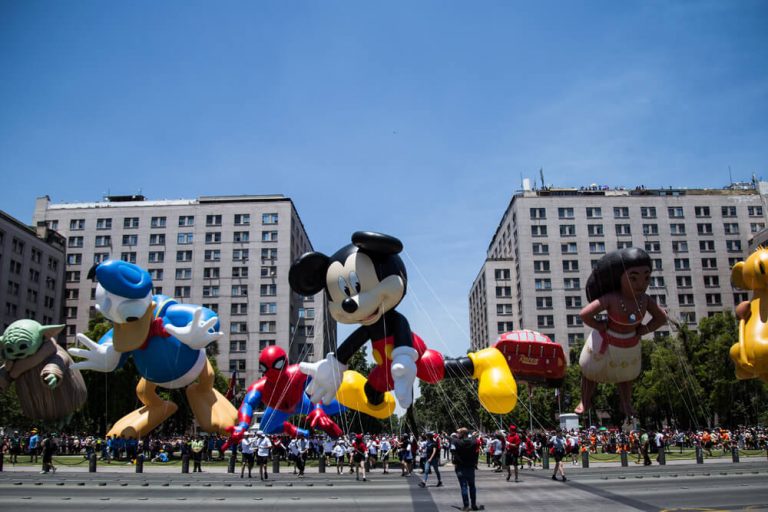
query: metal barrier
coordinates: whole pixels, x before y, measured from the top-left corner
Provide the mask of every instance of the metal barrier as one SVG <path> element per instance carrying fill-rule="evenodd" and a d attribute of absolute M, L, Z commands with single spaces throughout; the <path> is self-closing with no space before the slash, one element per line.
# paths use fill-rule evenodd
<path fill-rule="evenodd" d="M 326 458 L 324 455 L 319 457 L 319 473 L 325 473 L 326 471 Z"/>
<path fill-rule="evenodd" d="M 272 470 L 273 474 L 278 474 L 280 471 L 280 462 L 279 457 L 274 457 L 273 459 Z"/>
<path fill-rule="evenodd" d="M 587 451 L 583 451 L 582 454 L 582 467 L 585 468 L 589 468 L 589 452 Z"/>
<path fill-rule="evenodd" d="M 621 466 L 624 467 L 628 467 L 628 455 L 626 451 L 622 451 L 620 454 Z"/>
<path fill-rule="evenodd" d="M 135 467 L 135 472 L 138 473 L 143 473 L 144 457 L 143 453 L 136 456 Z"/>
<path fill-rule="evenodd" d="M 96 453 L 91 453 L 89 460 L 89 472 L 93 473 L 97 471 L 97 458 Z"/>
<path fill-rule="evenodd" d="M 550 466 L 549 461 L 549 451 L 548 451 L 545 446 L 542 450 L 542 468 L 545 469 L 549 469 Z"/>

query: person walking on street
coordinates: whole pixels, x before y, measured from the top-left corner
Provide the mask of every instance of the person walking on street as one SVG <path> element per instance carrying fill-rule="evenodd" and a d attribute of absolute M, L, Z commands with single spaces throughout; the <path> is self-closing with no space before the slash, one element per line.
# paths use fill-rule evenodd
<path fill-rule="evenodd" d="M 241 478 L 244 478 L 244 472 L 247 465 L 248 470 L 248 477 L 252 479 L 252 470 L 254 463 L 254 448 L 252 440 L 253 433 L 247 432 L 241 442 L 240 447 L 243 459 L 241 469 Z M 236 452 L 236 447 L 233 447 L 233 452 Z"/>
<path fill-rule="evenodd" d="M 552 480 L 557 480 L 556 475 L 560 473 L 563 482 L 567 480 L 565 473 L 565 465 L 562 461 L 565 456 L 566 444 L 562 430 L 558 428 L 555 435 L 550 440 L 550 444 L 552 448 L 555 461 L 555 468 L 552 476 Z"/>
<path fill-rule="evenodd" d="M 639 442 L 640 444 L 640 448 L 643 458 L 645 467 L 652 464 L 649 455 L 650 443 L 648 434 L 645 429 L 641 429 L 641 434 Z"/>
<path fill-rule="evenodd" d="M 267 465 L 272 447 L 272 443 L 268 436 L 267 437 L 262 430 L 257 431 L 256 452 L 256 460 L 259 467 L 260 480 L 268 480 Z"/>
<path fill-rule="evenodd" d="M 354 442 L 353 443 L 353 461 L 356 472 L 356 480 L 360 481 L 360 474 L 362 471 L 362 480 L 367 482 L 365 470 L 365 459 L 367 452 L 367 447 L 362 434 L 357 434 Z"/>
<path fill-rule="evenodd" d="M 391 454 L 392 448 L 389 438 L 385 436 L 382 440 L 380 444 L 380 451 L 381 459 L 383 466 L 383 474 L 388 474 L 389 464 L 389 459 Z"/>
<path fill-rule="evenodd" d="M 505 451 L 505 464 L 507 468 L 507 475 L 506 479 L 508 482 L 511 478 L 513 467 L 514 471 L 515 482 L 519 482 L 518 473 L 518 466 L 521 442 L 516 425 L 509 425 L 509 433 L 506 438 Z"/>
<path fill-rule="evenodd" d="M 453 462 L 456 475 L 460 485 L 463 506 L 462 510 L 467 511 L 471 510 L 475 511 L 485 509 L 482 505 L 477 505 L 477 493 L 475 483 L 475 471 L 478 460 L 478 442 L 468 433 L 468 429 L 462 427 L 457 430 L 457 438 L 455 442 L 454 458 Z"/>
<path fill-rule="evenodd" d="M 298 470 L 298 476 L 303 477 L 304 475 L 305 467 L 309 449 L 309 444 L 303 433 L 299 431 L 298 438 L 296 442 L 297 450 L 296 467 Z"/>
<path fill-rule="evenodd" d="M 436 487 L 442 487 L 443 485 L 439 471 L 440 453 L 440 448 L 435 438 L 435 434 L 429 433 L 425 434 L 426 442 L 426 449 L 427 457 L 425 463 L 425 471 L 423 480 L 418 483 L 421 488 L 426 487 L 431 468 L 434 471 L 438 480 Z"/>
<path fill-rule="evenodd" d="M 56 472 L 56 468 L 52 462 L 52 458 L 57 450 L 57 445 L 54 437 L 49 432 L 45 437 L 41 444 L 42 452 L 42 469 L 41 474 L 47 474 L 49 471 Z"/>
<path fill-rule="evenodd" d="M 190 443 L 190 446 L 194 463 L 193 472 L 202 472 L 201 464 L 205 443 L 199 435 Z"/>

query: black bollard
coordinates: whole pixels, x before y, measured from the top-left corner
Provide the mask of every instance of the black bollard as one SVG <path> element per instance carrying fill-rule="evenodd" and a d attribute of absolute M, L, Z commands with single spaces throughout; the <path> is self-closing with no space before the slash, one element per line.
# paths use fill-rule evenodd
<path fill-rule="evenodd" d="M 139 454 L 136 458 L 135 467 L 135 472 L 138 473 L 143 473 L 144 456 L 143 454 Z"/>
<path fill-rule="evenodd" d="M 739 450 L 737 446 L 733 446 L 732 449 L 732 460 L 734 463 L 738 463 L 740 462 L 739 457 Z"/>
<path fill-rule="evenodd" d="M 628 467 L 628 456 L 626 451 L 622 450 L 620 454 L 621 462 L 621 466 L 624 467 Z"/>
<path fill-rule="evenodd" d="M 273 474 L 278 474 L 280 471 L 280 462 L 279 457 L 275 456 L 272 461 L 272 470 Z"/>
<path fill-rule="evenodd" d="M 542 469 L 549 469 L 550 465 L 549 464 L 549 452 L 545 447 L 542 451 Z"/>
<path fill-rule="evenodd" d="M 703 464 L 704 460 L 703 455 L 703 451 L 701 447 L 700 446 L 696 446 L 695 450 L 696 456 L 696 463 L 699 464 Z"/>
<path fill-rule="evenodd" d="M 97 458 L 96 453 L 91 453 L 89 460 L 89 473 L 93 473 L 97 471 Z"/>
<path fill-rule="evenodd" d="M 658 461 L 659 465 L 665 465 L 666 463 L 665 455 L 665 451 L 663 447 L 660 447 L 658 453 Z"/>
<path fill-rule="evenodd" d="M 228 460 L 228 464 L 227 473 L 234 473 L 235 471 L 236 462 L 237 456 L 236 451 L 233 450 Z"/>
<path fill-rule="evenodd" d="M 4 459 L 4 455 L 2 451 L 0 449 L 0 472 L 4 471 L 3 470 Z"/>
<path fill-rule="evenodd" d="M 184 454 L 183 456 L 182 454 L 182 459 L 181 472 L 184 473 L 189 473 L 189 462 L 190 458 L 188 454 Z"/>
<path fill-rule="evenodd" d="M 319 458 L 319 473 L 325 473 L 326 471 L 326 458 L 324 455 Z"/>
<path fill-rule="evenodd" d="M 582 452 L 582 467 L 585 468 L 589 468 L 589 452 L 590 451 L 586 450 Z"/>

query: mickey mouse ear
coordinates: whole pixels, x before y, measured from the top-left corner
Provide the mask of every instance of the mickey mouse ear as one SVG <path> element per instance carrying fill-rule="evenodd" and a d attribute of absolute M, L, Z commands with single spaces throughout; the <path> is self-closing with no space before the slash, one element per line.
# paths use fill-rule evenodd
<path fill-rule="evenodd" d="M 403 249 L 403 245 L 400 240 L 392 236 L 380 233 L 359 231 L 352 234 L 352 243 L 359 248 L 371 253 L 385 255 L 394 255 L 400 253 Z"/>
<path fill-rule="evenodd" d="M 297 293 L 306 296 L 310 296 L 319 292 L 325 288 L 326 280 L 326 273 L 330 263 L 330 258 L 322 253 L 313 252 L 302 254 L 291 266 L 289 273 L 289 283 L 292 290 Z"/>

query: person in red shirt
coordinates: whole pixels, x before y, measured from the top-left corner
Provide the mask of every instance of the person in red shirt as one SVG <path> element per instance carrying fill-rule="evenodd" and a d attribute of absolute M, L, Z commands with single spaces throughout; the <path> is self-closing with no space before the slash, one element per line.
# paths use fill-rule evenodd
<path fill-rule="evenodd" d="M 505 453 L 505 464 L 507 467 L 507 475 L 506 479 L 508 482 L 511 478 L 512 472 L 512 468 L 514 468 L 515 483 L 519 481 L 518 476 L 518 464 L 521 440 L 518 434 L 516 425 L 510 425 L 508 435 L 506 436 Z"/>

